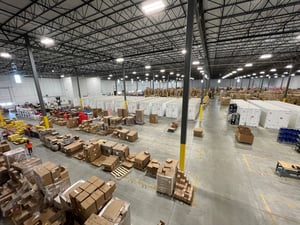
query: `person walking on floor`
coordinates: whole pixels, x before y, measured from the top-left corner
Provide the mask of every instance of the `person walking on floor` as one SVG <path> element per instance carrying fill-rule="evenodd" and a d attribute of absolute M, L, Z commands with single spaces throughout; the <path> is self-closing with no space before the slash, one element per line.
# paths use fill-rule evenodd
<path fill-rule="evenodd" d="M 32 141 L 31 143 L 28 139 L 25 145 L 25 149 L 26 148 L 30 156 L 32 155 Z"/>

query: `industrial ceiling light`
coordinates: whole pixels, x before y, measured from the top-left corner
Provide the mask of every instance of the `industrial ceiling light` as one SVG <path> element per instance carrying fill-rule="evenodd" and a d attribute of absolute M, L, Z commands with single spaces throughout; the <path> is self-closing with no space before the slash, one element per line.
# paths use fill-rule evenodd
<path fill-rule="evenodd" d="M 122 78 L 119 80 L 123 81 L 123 78 Z"/>
<path fill-rule="evenodd" d="M 51 46 L 55 44 L 55 43 L 54 39 L 48 37 L 44 37 L 42 38 L 41 39 L 41 43 L 47 46 Z"/>
<path fill-rule="evenodd" d="M 276 76 L 275 74 L 274 78 L 278 78 L 277 74 Z"/>
<path fill-rule="evenodd" d="M 296 76 L 295 75 L 295 73 L 291 74 L 292 77 Z"/>
<path fill-rule="evenodd" d="M 117 57 L 116 62 L 120 63 L 124 62 L 124 58 L 118 58 Z"/>
<path fill-rule="evenodd" d="M 134 71 L 131 73 L 135 75 L 136 73 L 136 71 Z"/>
<path fill-rule="evenodd" d="M 184 76 L 185 75 L 181 75 L 182 79 Z"/>
<path fill-rule="evenodd" d="M 272 57 L 272 54 L 264 54 L 260 56 L 260 59 L 268 59 Z"/>
<path fill-rule="evenodd" d="M 182 54 L 186 54 L 187 51 L 185 50 L 187 49 L 183 49 L 181 52 Z"/>
<path fill-rule="evenodd" d="M 237 71 L 243 71 L 243 68 L 238 68 Z"/>
<path fill-rule="evenodd" d="M 283 74 L 288 74 L 288 72 L 284 72 Z"/>
<path fill-rule="evenodd" d="M 161 69 L 160 72 L 163 73 L 165 72 L 165 69 Z"/>
<path fill-rule="evenodd" d="M 280 76 L 283 78 L 286 76 L 284 75 Z"/>
<path fill-rule="evenodd" d="M 52 70 L 52 74 L 53 73 L 56 71 Z"/>
<path fill-rule="evenodd" d="M 192 65 L 199 65 L 201 63 L 198 61 L 194 61 L 193 60 Z"/>
<path fill-rule="evenodd" d="M 197 70 L 203 70 L 203 67 L 197 67 Z"/>
<path fill-rule="evenodd" d="M 251 74 L 254 76 L 257 74 L 255 73 Z"/>
<path fill-rule="evenodd" d="M 175 72 L 170 72 L 170 75 L 173 75 L 174 73 Z"/>
<path fill-rule="evenodd" d="M 16 83 L 22 83 L 21 76 L 19 74 L 15 74 L 14 77 Z"/>
<path fill-rule="evenodd" d="M 260 78 L 263 78 L 265 76 L 261 75 Z"/>
<path fill-rule="evenodd" d="M 155 77 L 159 77 L 158 76 L 156 73 Z"/>
<path fill-rule="evenodd" d="M 218 79 L 218 83 L 220 84 L 221 83 L 221 79 Z"/>
<path fill-rule="evenodd" d="M 136 79 L 139 79 L 139 77 L 136 77 Z"/>
<path fill-rule="evenodd" d="M 0 57 L 5 58 L 12 58 L 11 54 L 10 54 L 6 52 L 1 52 L 0 55 Z"/>
<path fill-rule="evenodd" d="M 296 39 L 300 40 L 300 36 L 299 34 L 296 38 Z"/>
<path fill-rule="evenodd" d="M 64 78 L 65 77 L 63 73 L 62 75 L 59 76 L 62 78 Z"/>
<path fill-rule="evenodd" d="M 201 83 L 203 83 L 204 82 L 202 78 Z"/>
<path fill-rule="evenodd" d="M 146 73 L 145 76 L 149 76 L 149 73 Z"/>
<path fill-rule="evenodd" d="M 285 67 L 286 68 L 290 69 L 293 68 L 293 65 L 290 64 Z"/>
<path fill-rule="evenodd" d="M 247 63 L 246 62 L 245 67 L 252 67 L 254 65 L 251 63 Z"/>
<path fill-rule="evenodd" d="M 151 67 L 151 65 L 147 65 L 146 64 L 145 69 L 150 69 Z"/>
<path fill-rule="evenodd" d="M 264 71 L 260 71 L 260 74 L 265 74 L 265 72 Z"/>
<path fill-rule="evenodd" d="M 129 78 L 128 77 L 126 74 L 125 78 Z"/>
<path fill-rule="evenodd" d="M 204 70 L 200 70 L 200 73 L 204 73 L 205 71 Z"/>
<path fill-rule="evenodd" d="M 273 68 L 269 71 L 272 72 L 276 72 L 277 71 L 276 68 Z"/>
<path fill-rule="evenodd" d="M 162 76 L 162 78 L 165 78 L 165 76 Z"/>
<path fill-rule="evenodd" d="M 238 72 L 236 71 L 232 71 L 232 74 L 236 74 Z"/>
<path fill-rule="evenodd" d="M 181 74 L 176 74 L 177 77 L 181 76 L 179 75 Z"/>
<path fill-rule="evenodd" d="M 300 73 L 300 70 L 297 70 L 297 73 Z"/>
<path fill-rule="evenodd" d="M 148 0 L 150 1 L 146 1 L 142 6 L 142 11 L 146 14 L 148 15 L 152 14 L 162 11 L 166 6 L 166 4 L 161 0 Z"/>

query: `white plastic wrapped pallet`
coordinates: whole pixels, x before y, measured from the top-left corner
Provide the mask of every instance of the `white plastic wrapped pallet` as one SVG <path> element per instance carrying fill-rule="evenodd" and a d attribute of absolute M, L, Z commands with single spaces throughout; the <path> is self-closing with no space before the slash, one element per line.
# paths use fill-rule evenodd
<path fill-rule="evenodd" d="M 181 116 L 181 111 L 182 99 L 178 99 L 171 101 L 166 104 L 166 117 L 171 118 L 175 118 L 179 120 Z"/>
<path fill-rule="evenodd" d="M 258 127 L 260 119 L 261 110 L 260 108 L 241 99 L 232 99 L 230 103 L 232 104 L 233 103 L 237 104 L 237 113 L 241 114 L 240 115 L 239 125 L 243 125 L 255 127 Z"/>
<path fill-rule="evenodd" d="M 291 114 L 288 125 L 289 128 L 296 129 L 300 129 L 300 106 L 278 101 L 274 101 L 268 100 L 270 101 L 265 101 L 267 102 L 280 107 L 290 110 Z"/>
<path fill-rule="evenodd" d="M 198 98 L 192 98 L 189 100 L 188 113 L 188 120 L 195 120 L 198 114 L 199 110 L 200 102 L 201 100 Z"/>
<path fill-rule="evenodd" d="M 261 109 L 260 124 L 262 126 L 265 128 L 277 129 L 282 128 L 286 128 L 288 127 L 289 119 L 291 114 L 289 110 L 283 108 L 261 100 L 248 100 L 248 102 L 255 105 Z"/>

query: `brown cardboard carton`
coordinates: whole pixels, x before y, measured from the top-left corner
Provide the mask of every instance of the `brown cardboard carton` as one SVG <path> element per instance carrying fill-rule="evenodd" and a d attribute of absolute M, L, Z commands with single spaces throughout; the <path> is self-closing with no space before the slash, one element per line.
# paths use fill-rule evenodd
<path fill-rule="evenodd" d="M 135 158 L 134 168 L 142 170 L 146 167 L 150 160 L 150 153 L 146 151 L 144 151 L 139 153 L 138 153 Z"/>
<path fill-rule="evenodd" d="M 157 160 L 153 159 L 152 159 L 147 166 L 146 170 L 146 174 L 151 176 L 156 177 L 158 169 L 160 165 L 160 164 Z"/>
<path fill-rule="evenodd" d="M 112 172 L 114 170 L 115 170 L 119 163 L 119 158 L 118 156 L 110 155 L 110 156 L 106 158 L 104 162 L 102 163 L 103 167 L 103 171 L 104 170 Z"/>
<path fill-rule="evenodd" d="M 144 110 L 143 109 L 139 109 L 137 110 L 136 111 L 136 123 L 140 124 L 138 123 L 144 123 Z"/>
<path fill-rule="evenodd" d="M 45 186 L 49 185 L 53 183 L 53 181 L 52 177 L 51 172 L 46 169 L 41 165 L 42 166 L 36 166 L 38 167 L 34 168 L 34 174 L 35 174 L 37 179 L 37 183 L 43 186 Z"/>
<path fill-rule="evenodd" d="M 86 191 L 87 187 L 91 184 L 87 182 L 83 182 L 79 187 L 80 189 L 84 191 L 85 189 Z"/>
<path fill-rule="evenodd" d="M 73 190 L 69 193 L 69 196 L 71 203 L 72 208 L 75 215 L 78 215 L 78 209 L 76 199 L 79 195 L 80 194 L 84 191 L 79 188 L 77 188 Z"/>
<path fill-rule="evenodd" d="M 93 214 L 85 221 L 84 225 L 114 225 L 114 223 L 112 222 L 107 221 L 105 218 L 98 216 L 94 214 Z"/>
<path fill-rule="evenodd" d="M 126 137 L 129 132 L 129 130 L 125 129 L 121 129 L 123 130 L 119 130 L 119 138 L 122 140 L 126 140 Z"/>
<path fill-rule="evenodd" d="M 95 180 L 93 184 L 99 188 L 103 185 L 104 185 L 105 182 L 101 179 L 99 177 L 96 181 Z"/>
<path fill-rule="evenodd" d="M 5 152 L 10 150 L 10 147 L 7 141 L 1 141 L 0 146 L 0 152 Z"/>
<path fill-rule="evenodd" d="M 129 149 L 128 145 L 122 144 L 118 144 L 114 146 L 113 149 L 113 155 L 115 155 L 119 157 L 119 159 L 123 161 L 129 154 Z"/>
<path fill-rule="evenodd" d="M 150 114 L 149 117 L 149 122 L 152 123 L 158 123 L 158 115 L 156 114 Z"/>
<path fill-rule="evenodd" d="M 194 128 L 193 132 L 195 137 L 203 137 L 203 129 L 201 128 Z"/>
<path fill-rule="evenodd" d="M 96 213 L 97 213 L 98 210 L 97 209 L 96 203 L 94 199 L 91 197 L 86 198 L 82 203 L 81 201 L 80 208 L 80 217 L 85 221 L 91 214 Z"/>
<path fill-rule="evenodd" d="M 92 194 L 98 187 L 93 184 L 89 184 L 89 185 L 85 190 L 87 193 Z M 88 183 L 87 181 L 86 183 Z"/>
<path fill-rule="evenodd" d="M 105 197 L 103 192 L 99 190 L 95 190 L 91 195 L 91 197 L 95 200 L 96 204 L 98 210 L 102 208 L 104 205 L 106 201 L 105 202 Z"/>
<path fill-rule="evenodd" d="M 92 184 L 98 180 L 99 178 L 95 176 L 90 177 L 87 181 L 88 183 Z"/>
<path fill-rule="evenodd" d="M 131 132 L 127 133 L 126 140 L 128 140 L 130 142 L 135 142 L 138 138 L 138 132 L 136 131 L 132 131 L 134 130 L 130 131 Z"/>
<path fill-rule="evenodd" d="M 115 190 L 116 189 L 116 185 L 114 181 L 109 181 L 105 183 L 100 189 L 104 194 L 105 199 L 107 202 L 110 198 L 111 200 L 112 194 Z"/>
<path fill-rule="evenodd" d="M 118 143 L 112 141 L 108 141 L 106 142 L 101 143 L 101 150 L 102 154 L 108 156 L 112 154 L 113 147 Z"/>

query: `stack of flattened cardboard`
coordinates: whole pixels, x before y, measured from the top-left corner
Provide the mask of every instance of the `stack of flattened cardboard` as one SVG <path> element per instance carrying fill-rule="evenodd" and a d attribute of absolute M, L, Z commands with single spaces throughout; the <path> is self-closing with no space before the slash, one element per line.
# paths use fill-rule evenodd
<path fill-rule="evenodd" d="M 129 154 L 129 149 L 128 145 L 122 144 L 118 144 L 114 146 L 113 149 L 113 155 L 115 155 L 119 157 L 119 160 L 124 161 Z"/>
<path fill-rule="evenodd" d="M 203 129 L 201 128 L 194 128 L 193 133 L 195 137 L 203 137 Z"/>
<path fill-rule="evenodd" d="M 174 195 L 173 194 L 176 180 L 175 180 L 177 172 L 177 170 L 178 160 L 171 159 L 167 159 L 165 162 L 160 165 L 157 174 L 157 192 L 169 195 L 170 196 Z"/>
<path fill-rule="evenodd" d="M 249 128 L 245 126 L 238 126 L 236 133 L 236 138 L 239 142 L 244 143 L 246 143 L 252 145 L 254 140 L 254 136 L 251 131 L 250 128 Z"/>
<path fill-rule="evenodd" d="M 144 170 L 148 163 L 149 163 L 150 159 L 150 157 L 151 157 L 149 152 L 145 151 L 138 153 L 135 157 L 134 169 L 135 168 L 140 170 Z"/>
<path fill-rule="evenodd" d="M 102 143 L 101 144 L 101 151 L 103 155 L 107 156 L 111 155 L 113 151 L 113 147 L 116 145 L 117 145 L 117 143 L 112 141 L 106 141 Z"/>
<path fill-rule="evenodd" d="M 158 169 L 160 165 L 160 164 L 156 159 L 152 159 L 149 163 L 146 168 L 146 175 L 148 175 L 156 178 Z"/>
<path fill-rule="evenodd" d="M 112 198 L 112 195 L 116 188 L 115 182 L 111 181 L 105 182 L 101 179 L 97 177 L 93 176 L 85 182 L 80 184 L 78 188 L 72 190 L 69 194 L 70 199 L 73 212 L 74 215 L 80 218 L 81 225 L 91 214 L 97 214 L 101 208 Z"/>
<path fill-rule="evenodd" d="M 16 162 L 12 164 L 12 167 L 23 174 L 31 184 L 34 184 L 35 182 L 35 180 L 33 172 L 34 167 L 42 164 L 42 160 L 39 158 L 32 157 L 32 158 L 20 162 Z"/>
<path fill-rule="evenodd" d="M 115 197 L 113 197 L 101 211 L 98 215 L 104 223 L 99 223 L 102 224 L 107 225 L 111 224 L 116 225 L 131 225 L 130 207 L 129 203 L 125 201 Z M 86 225 L 90 225 L 92 224 L 88 224 Z"/>
<path fill-rule="evenodd" d="M 91 139 L 85 142 L 84 143 L 84 155 L 85 161 L 89 162 L 93 162 L 94 161 L 102 155 L 101 153 L 100 144 L 104 142 L 104 140 L 101 140 L 99 141 L 95 139 Z"/>
<path fill-rule="evenodd" d="M 131 142 L 135 142 L 138 138 L 138 132 L 133 130 L 131 130 L 131 131 L 127 133 L 126 138 L 127 141 Z"/>
<path fill-rule="evenodd" d="M 102 161 L 103 170 L 111 172 L 116 169 L 119 164 L 119 157 L 114 155 L 111 155 L 107 157 L 106 158 L 103 163 Z"/>
<path fill-rule="evenodd" d="M 183 171 L 178 170 L 176 178 L 176 183 L 175 187 L 174 198 L 175 198 L 188 204 L 190 204 L 192 203 L 193 195 L 193 187 L 187 178 Z"/>
<path fill-rule="evenodd" d="M 152 123 L 158 123 L 158 115 L 156 114 L 150 114 L 149 117 L 149 122 Z"/>
<path fill-rule="evenodd" d="M 0 152 L 2 152 L 2 153 L 10 150 L 11 149 L 7 141 L 1 141 L 0 144 Z"/>

